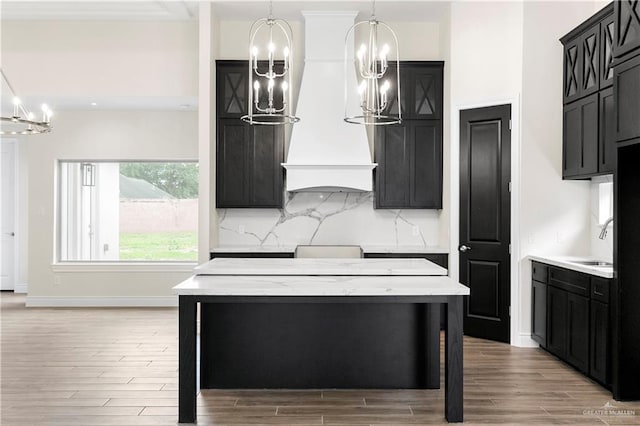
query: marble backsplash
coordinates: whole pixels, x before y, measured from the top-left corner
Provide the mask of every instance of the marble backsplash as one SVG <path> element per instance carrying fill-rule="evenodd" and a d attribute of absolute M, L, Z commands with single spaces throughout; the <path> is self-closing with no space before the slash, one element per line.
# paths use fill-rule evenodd
<path fill-rule="evenodd" d="M 218 209 L 219 225 L 219 246 L 242 245 L 275 246 L 308 245 L 364 245 L 429 247 L 438 245 L 440 210 L 396 210 L 374 209 L 373 193 L 325 192 L 297 192 L 286 194 L 286 203 L 283 209 Z"/>

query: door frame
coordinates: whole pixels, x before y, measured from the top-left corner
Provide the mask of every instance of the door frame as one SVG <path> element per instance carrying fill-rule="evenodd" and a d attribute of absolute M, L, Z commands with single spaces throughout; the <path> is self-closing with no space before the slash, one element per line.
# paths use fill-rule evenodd
<path fill-rule="evenodd" d="M 511 204 L 510 208 L 511 222 L 510 289 L 510 304 L 511 308 L 510 323 L 510 344 L 514 346 L 533 347 L 534 343 L 529 334 L 520 332 L 521 316 L 520 253 L 520 174 L 521 166 L 520 155 L 521 133 L 520 119 L 521 111 L 519 95 L 482 99 L 457 103 L 451 106 L 450 161 L 450 203 L 451 207 L 450 222 L 450 275 L 454 280 L 459 282 L 459 225 L 460 207 L 459 203 L 460 191 L 460 110 L 472 109 L 500 105 L 511 105 Z"/>
<path fill-rule="evenodd" d="M 18 243 L 20 230 L 22 225 L 19 212 L 20 193 L 19 182 L 19 162 L 18 164 L 19 154 L 18 150 L 20 146 L 17 139 L 9 138 L 0 138 L 0 144 L 13 146 L 12 155 L 13 153 L 13 183 L 14 187 L 13 200 L 13 228 L 17 236 L 13 238 L 13 268 L 12 287 L 9 291 L 20 292 L 24 292 L 21 286 L 19 289 L 18 281 L 20 260 L 20 246 Z"/>

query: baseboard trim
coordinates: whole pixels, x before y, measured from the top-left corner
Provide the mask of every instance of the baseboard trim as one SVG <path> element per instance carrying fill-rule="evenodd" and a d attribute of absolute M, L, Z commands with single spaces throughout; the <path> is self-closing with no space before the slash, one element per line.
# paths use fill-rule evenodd
<path fill-rule="evenodd" d="M 516 342 L 512 342 L 512 345 L 518 347 L 531 348 L 535 348 L 539 347 L 539 344 L 532 339 L 530 333 L 520 333 Z"/>
<path fill-rule="evenodd" d="M 14 288 L 14 293 L 23 294 L 27 294 L 28 292 L 28 284 L 26 283 L 16 283 L 15 287 Z"/>
<path fill-rule="evenodd" d="M 151 296 L 147 297 L 58 297 L 36 296 L 26 296 L 26 307 L 178 307 L 178 301 L 177 296 L 161 297 L 155 297 Z"/>

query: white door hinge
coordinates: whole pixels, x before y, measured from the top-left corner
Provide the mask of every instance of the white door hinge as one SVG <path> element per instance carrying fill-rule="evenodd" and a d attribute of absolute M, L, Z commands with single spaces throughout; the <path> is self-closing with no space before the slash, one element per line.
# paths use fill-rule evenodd
<path fill-rule="evenodd" d="M 509 130 L 512 130 L 512 121 L 513 120 L 509 119 Z"/>
<path fill-rule="evenodd" d="M 512 252 L 512 246 L 510 243 L 508 247 L 509 254 L 513 253 Z"/>
<path fill-rule="evenodd" d="M 509 306 L 509 316 L 511 316 L 511 306 Z"/>
<path fill-rule="evenodd" d="M 508 184 L 508 190 L 511 194 L 512 190 L 512 184 L 511 180 Z"/>

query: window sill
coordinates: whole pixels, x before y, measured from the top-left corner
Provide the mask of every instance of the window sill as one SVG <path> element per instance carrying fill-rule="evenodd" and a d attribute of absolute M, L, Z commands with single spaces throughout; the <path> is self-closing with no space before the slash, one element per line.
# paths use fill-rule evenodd
<path fill-rule="evenodd" d="M 157 272 L 159 273 L 176 272 L 180 273 L 185 272 L 192 272 L 194 268 L 198 265 L 196 262 L 182 262 L 178 263 L 166 262 L 59 262 L 51 264 L 52 272 L 56 273 L 79 272 L 94 272 L 125 273 L 132 272 L 141 273 Z"/>

